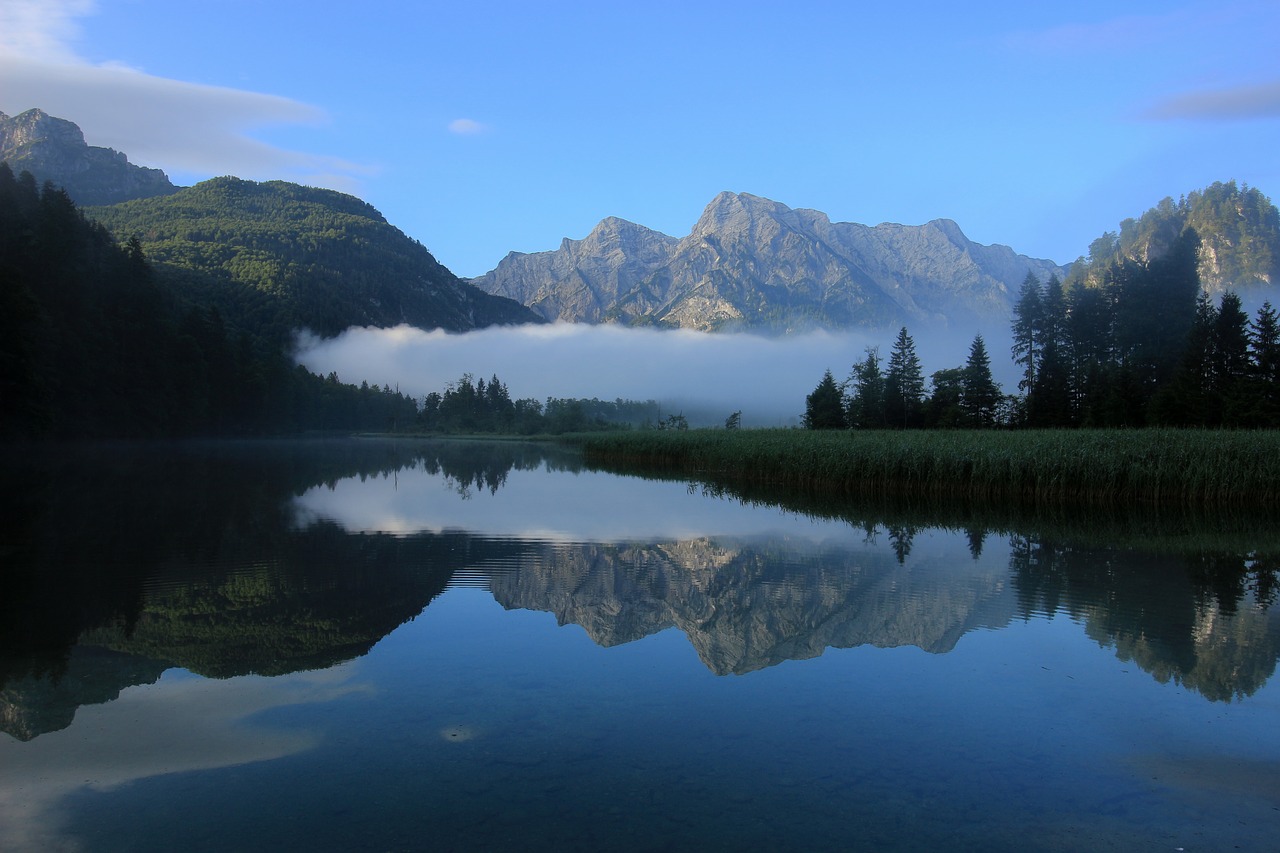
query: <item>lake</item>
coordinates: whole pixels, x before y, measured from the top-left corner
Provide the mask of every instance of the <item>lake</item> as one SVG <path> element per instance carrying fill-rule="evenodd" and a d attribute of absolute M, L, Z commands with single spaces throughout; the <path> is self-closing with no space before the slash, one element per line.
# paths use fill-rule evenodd
<path fill-rule="evenodd" d="M 1263 521 L 1110 512 L 1099 518 L 944 507 L 840 505 L 591 470 L 573 450 L 552 445 L 455 441 L 321 441 L 19 448 L 6 454 L 0 654 L 0 850 L 340 850 L 1274 850 L 1280 833 L 1280 625 L 1275 532 Z"/>

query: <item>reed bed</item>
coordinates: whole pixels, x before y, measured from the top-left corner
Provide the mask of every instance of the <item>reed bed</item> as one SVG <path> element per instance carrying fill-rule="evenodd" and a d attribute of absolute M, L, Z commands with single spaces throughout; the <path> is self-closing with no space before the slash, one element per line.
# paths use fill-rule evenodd
<path fill-rule="evenodd" d="M 1280 506 L 1280 431 L 1139 430 L 949 431 L 810 431 L 778 430 L 655 431 L 578 435 L 587 463 L 669 472 L 709 482 L 768 484 L 832 495 L 907 496 L 988 502 L 1013 501 L 1043 505 L 1108 505 L 1135 504 L 1210 508 Z"/>

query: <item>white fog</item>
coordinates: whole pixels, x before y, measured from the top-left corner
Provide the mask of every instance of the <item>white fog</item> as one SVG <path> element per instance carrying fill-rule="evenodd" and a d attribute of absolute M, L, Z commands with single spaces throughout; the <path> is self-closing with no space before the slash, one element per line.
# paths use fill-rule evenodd
<path fill-rule="evenodd" d="M 896 332 L 816 332 L 777 338 L 746 334 L 721 334 L 558 323 L 544 326 L 495 327 L 459 334 L 401 326 L 391 329 L 354 328 L 328 341 L 305 335 L 299 338 L 297 361 L 322 376 L 334 371 L 343 381 L 390 386 L 419 399 L 470 372 L 476 379 L 497 375 L 513 398 L 580 398 L 658 400 L 666 413 L 684 412 L 693 424 L 713 424 L 740 410 L 744 427 L 795 425 L 804 409 L 805 399 L 829 368 L 837 381 L 843 381 L 869 345 L 878 347 L 883 361 L 888 359 Z M 975 332 L 910 331 L 927 377 L 936 370 L 964 365 Z M 1006 332 L 983 330 L 994 375 L 1008 393 L 1014 389 Z"/>

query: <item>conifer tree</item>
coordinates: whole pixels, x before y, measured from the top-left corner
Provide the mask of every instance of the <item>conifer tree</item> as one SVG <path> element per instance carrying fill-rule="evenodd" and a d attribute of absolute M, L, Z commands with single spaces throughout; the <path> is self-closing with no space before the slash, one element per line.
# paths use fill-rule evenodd
<path fill-rule="evenodd" d="M 985 344 L 981 335 L 977 335 L 973 340 L 963 374 L 960 395 L 960 406 L 968 426 L 979 428 L 992 427 L 995 423 L 996 411 L 1001 396 L 999 387 L 993 379 L 990 367 L 990 360 L 985 348 Z"/>
<path fill-rule="evenodd" d="M 1040 281 L 1029 271 L 1022 284 L 1018 299 L 1014 306 L 1013 339 L 1012 352 L 1015 363 L 1022 366 L 1022 375 L 1018 388 L 1025 394 L 1029 394 L 1035 381 L 1042 344 L 1039 333 L 1043 324 L 1043 305 Z"/>
<path fill-rule="evenodd" d="M 846 427 L 845 408 L 842 392 L 828 369 L 816 389 L 806 397 L 806 410 L 803 417 L 803 425 L 808 429 L 842 429 Z"/>
<path fill-rule="evenodd" d="M 884 377 L 881 371 L 878 349 L 874 347 L 867 347 L 865 359 L 854 366 L 847 384 L 853 388 L 847 403 L 847 419 L 849 427 L 858 428 L 882 428 L 886 425 L 884 391 Z"/>
<path fill-rule="evenodd" d="M 920 425 L 920 418 L 925 386 L 921 365 L 915 351 L 914 341 L 908 333 L 906 327 L 902 327 L 891 351 L 885 379 L 885 398 L 886 420 L 889 426 L 897 428 L 908 428 Z"/>
<path fill-rule="evenodd" d="M 1271 304 L 1268 300 L 1258 309 L 1249 329 L 1249 408 L 1242 418 L 1242 424 L 1250 426 L 1273 428 L 1280 426 L 1280 322 Z"/>
<path fill-rule="evenodd" d="M 1249 319 L 1242 307 L 1240 297 L 1230 290 L 1221 297 L 1212 331 L 1211 387 L 1227 402 L 1234 396 L 1238 385 L 1247 375 L 1249 363 Z"/>

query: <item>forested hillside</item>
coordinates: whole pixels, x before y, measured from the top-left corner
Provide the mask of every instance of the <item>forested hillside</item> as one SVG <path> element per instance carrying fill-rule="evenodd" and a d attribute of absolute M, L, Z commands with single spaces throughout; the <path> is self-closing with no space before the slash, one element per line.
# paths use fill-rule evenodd
<path fill-rule="evenodd" d="M 42 189 L 28 172 L 16 178 L 7 164 L 0 163 L 0 398 L 3 402 L 0 434 L 9 437 L 147 437 L 273 433 L 312 429 L 384 429 L 417 417 L 414 401 L 395 392 L 341 384 L 335 375 L 323 379 L 293 365 L 276 334 L 226 320 L 216 304 L 203 303 L 186 288 L 198 275 L 173 276 L 151 263 L 136 238 L 121 246 L 103 226 L 86 218 L 63 190 L 47 182 Z"/>
<path fill-rule="evenodd" d="M 1089 256 L 1076 264 L 1066 282 L 1085 281 L 1098 283 L 1113 263 L 1124 260 L 1144 263 L 1163 257 L 1187 228 L 1193 228 L 1199 236 L 1199 272 L 1203 286 L 1211 291 L 1280 284 L 1280 213 L 1268 197 L 1256 189 L 1230 181 L 1215 183 L 1201 191 L 1193 191 L 1177 201 L 1167 198 L 1135 219 L 1124 219 L 1118 231 L 1107 231 L 1089 246 Z"/>
<path fill-rule="evenodd" d="M 419 327 L 463 331 L 490 325 L 541 322 L 540 318 L 513 300 L 490 295 L 460 281 L 419 244 L 388 223 L 376 209 L 351 195 L 279 181 L 260 183 L 223 176 L 166 196 L 86 209 L 86 213 L 115 233 L 118 239 L 136 238 L 152 263 L 213 275 L 203 283 L 227 292 L 199 294 L 203 300 L 221 301 L 229 312 L 245 312 L 247 322 L 279 339 L 301 327 L 329 337 L 351 326 L 390 327 L 404 322 Z"/>

